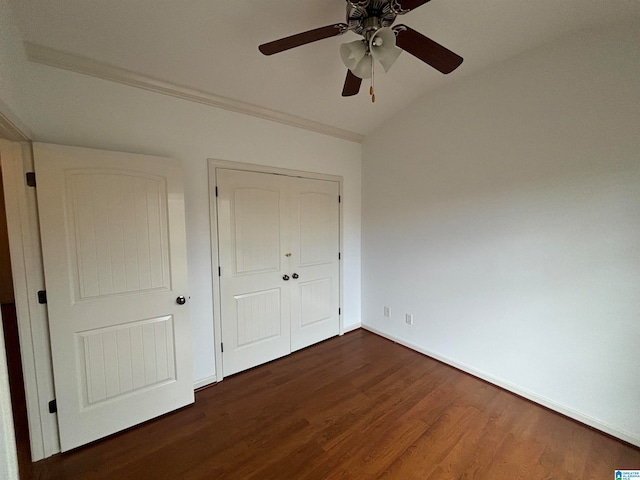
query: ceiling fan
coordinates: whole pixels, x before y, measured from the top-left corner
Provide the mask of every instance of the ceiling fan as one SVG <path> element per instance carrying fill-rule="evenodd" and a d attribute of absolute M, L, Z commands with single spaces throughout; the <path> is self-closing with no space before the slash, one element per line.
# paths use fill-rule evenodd
<path fill-rule="evenodd" d="M 446 75 L 456 69 L 463 61 L 462 57 L 416 31 L 405 25 L 397 25 L 391 28 L 398 15 L 403 15 L 430 1 L 428 0 L 346 0 L 347 14 L 345 23 L 338 23 L 318 28 L 260 45 L 259 50 L 265 55 L 270 55 L 320 40 L 344 34 L 349 30 L 361 35 L 363 39 L 341 45 L 341 55 L 343 62 L 348 69 L 343 89 L 342 96 L 352 96 L 358 94 L 363 78 L 373 78 L 374 60 L 380 61 L 385 71 L 389 69 L 401 51 L 404 50 Z M 373 81 L 370 93 L 374 102 Z"/>

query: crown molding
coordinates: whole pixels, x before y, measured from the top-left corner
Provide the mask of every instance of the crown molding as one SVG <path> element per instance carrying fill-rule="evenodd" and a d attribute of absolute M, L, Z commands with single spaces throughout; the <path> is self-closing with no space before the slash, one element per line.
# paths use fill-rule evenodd
<path fill-rule="evenodd" d="M 29 42 L 25 42 L 25 52 L 29 61 L 86 75 L 174 97 L 181 99 L 252 116 L 358 143 L 363 143 L 364 135 L 285 113 L 273 110 L 238 100 L 168 82 L 130 70 L 126 69 L 78 55 Z"/>
<path fill-rule="evenodd" d="M 31 141 L 31 134 L 26 126 L 22 125 L 16 117 L 11 111 L 7 105 L 0 101 L 0 139 L 3 139 L 11 141 L 23 142 L 27 142 Z"/>

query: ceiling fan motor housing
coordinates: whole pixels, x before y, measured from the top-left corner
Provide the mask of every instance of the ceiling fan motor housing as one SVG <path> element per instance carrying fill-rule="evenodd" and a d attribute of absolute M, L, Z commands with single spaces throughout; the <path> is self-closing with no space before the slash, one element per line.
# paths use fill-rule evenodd
<path fill-rule="evenodd" d="M 365 0 L 360 2 L 354 1 L 347 1 L 347 22 L 349 29 L 366 37 L 366 31 L 374 32 L 380 28 L 388 27 L 392 25 L 396 18 L 397 14 L 392 6 L 392 2 L 388 0 Z"/>

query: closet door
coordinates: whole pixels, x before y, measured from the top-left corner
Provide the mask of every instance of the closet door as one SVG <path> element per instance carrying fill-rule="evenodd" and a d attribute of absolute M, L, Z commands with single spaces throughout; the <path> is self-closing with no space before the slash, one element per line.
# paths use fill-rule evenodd
<path fill-rule="evenodd" d="M 227 376 L 283 356 L 339 333 L 339 187 L 337 182 L 218 168 L 217 173 L 217 196 L 223 356 L 223 375 Z"/>
<path fill-rule="evenodd" d="M 291 305 L 291 351 L 297 350 L 339 334 L 339 186 L 337 182 L 298 178 L 292 178 L 290 214 L 291 222 L 291 262 L 292 266 Z"/>
<path fill-rule="evenodd" d="M 289 292 L 290 278 L 288 249 L 289 223 L 289 178 L 283 176 L 223 169 L 217 169 L 219 250 L 223 356 L 223 375 L 227 376 L 272 360 L 290 353 L 290 313 Z"/>

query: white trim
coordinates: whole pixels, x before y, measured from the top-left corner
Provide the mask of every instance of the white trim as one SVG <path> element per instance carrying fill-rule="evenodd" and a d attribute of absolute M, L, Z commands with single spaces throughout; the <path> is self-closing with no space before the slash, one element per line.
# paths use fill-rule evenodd
<path fill-rule="evenodd" d="M 221 162 L 210 159 L 208 161 L 209 189 L 210 219 L 211 250 L 213 297 L 214 342 L 214 352 L 216 376 L 219 381 L 223 381 L 222 354 L 221 341 L 222 337 L 221 318 L 221 309 L 220 278 L 218 274 L 220 266 L 218 251 L 219 251 L 217 200 L 215 193 L 215 186 L 217 185 L 216 168 Z"/>
<path fill-rule="evenodd" d="M 359 329 L 363 327 L 362 326 L 360 322 L 344 327 L 343 330 L 343 334 L 345 334 Z"/>
<path fill-rule="evenodd" d="M 362 325 L 362 328 L 390 340 L 472 375 L 552 410 L 631 444 L 640 447 L 640 438 L 630 433 L 595 418 L 572 409 L 545 397 L 530 391 L 470 366 L 456 361 L 447 357 L 423 348 L 409 341 L 398 338 L 367 325 Z"/>
<path fill-rule="evenodd" d="M 214 159 L 208 159 L 210 168 L 212 165 L 216 168 L 221 168 L 260 173 L 267 173 L 306 178 L 339 182 L 342 187 L 343 178 L 344 177 L 340 176 L 308 171 L 289 169 L 264 165 L 233 161 Z M 340 190 L 342 193 L 342 188 Z"/>
<path fill-rule="evenodd" d="M 262 107 L 257 105 L 172 83 L 126 69 L 78 55 L 29 42 L 25 42 L 25 52 L 29 61 L 53 67 L 63 69 L 170 96 L 268 120 L 357 143 L 363 143 L 364 135 L 300 117 Z"/>
<path fill-rule="evenodd" d="M 6 104 L 4 104 L 0 99 L 0 139 L 5 139 L 11 141 L 16 141 L 20 142 L 25 141 L 30 141 L 31 134 L 25 125 L 23 125 L 11 111 Z"/>
<path fill-rule="evenodd" d="M 57 424 L 57 416 L 48 412 L 48 402 L 54 398 L 53 376 L 48 331 L 48 321 L 46 307 L 37 303 L 36 292 L 44 288 L 44 282 L 36 202 L 34 189 L 26 186 L 24 174 L 32 165 L 30 145 L 0 140 L 0 149 L 2 156 L 2 171 L 4 182 L 10 250 L 20 342 L 32 457 L 34 461 L 50 456 L 60 451 Z"/>
<path fill-rule="evenodd" d="M 214 316 L 214 342 L 216 373 L 217 381 L 223 381 L 222 357 L 221 344 L 218 339 L 222 338 L 221 316 L 220 279 L 218 275 L 219 264 L 219 245 L 217 215 L 217 202 L 215 194 L 215 188 L 217 184 L 216 169 L 221 168 L 261 173 L 267 173 L 337 182 L 339 186 L 339 196 L 343 191 L 343 177 L 334 175 L 253 164 L 215 159 L 208 159 L 209 171 L 210 226 L 211 232 L 211 246 Z M 343 274 L 344 254 L 339 263 L 339 307 L 343 309 L 343 293 L 344 287 Z M 340 252 L 344 252 L 343 243 L 343 201 L 339 205 L 340 224 L 339 239 L 339 246 Z M 339 336 L 345 332 L 343 323 L 344 319 L 343 313 L 339 317 Z"/>
<path fill-rule="evenodd" d="M 3 329 L 0 327 L 0 477 L 7 480 L 18 480 L 18 463 L 11 401 L 9 389 L 8 372 L 6 358 L 6 353 Z M 2 316 L 0 311 L 0 325 L 2 322 Z"/>
<path fill-rule="evenodd" d="M 204 387 L 217 383 L 217 376 L 213 375 L 200 380 L 194 382 L 194 390 L 197 390 Z"/>
<path fill-rule="evenodd" d="M 339 337 L 345 334 L 344 322 L 344 283 L 344 257 L 343 253 L 344 251 L 343 232 L 345 231 L 344 224 L 343 202 L 344 198 L 342 177 L 339 177 L 338 185 L 339 191 L 339 226 L 338 224 L 339 232 L 338 231 L 339 239 L 339 255 L 340 257 L 338 263 L 339 268 L 338 272 L 339 290 L 339 297 L 338 299 L 340 312 L 339 317 Z"/>

